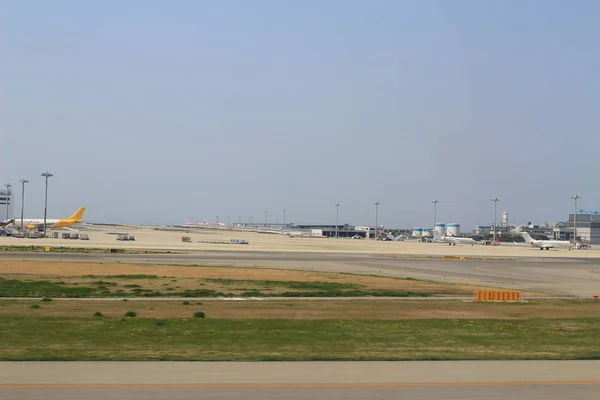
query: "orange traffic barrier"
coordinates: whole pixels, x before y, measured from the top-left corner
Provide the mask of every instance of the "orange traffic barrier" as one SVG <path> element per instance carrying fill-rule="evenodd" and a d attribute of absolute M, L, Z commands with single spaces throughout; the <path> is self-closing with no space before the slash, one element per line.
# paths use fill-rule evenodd
<path fill-rule="evenodd" d="M 520 293 L 515 291 L 508 292 L 494 291 L 476 291 L 475 296 L 476 301 L 519 301 Z"/>

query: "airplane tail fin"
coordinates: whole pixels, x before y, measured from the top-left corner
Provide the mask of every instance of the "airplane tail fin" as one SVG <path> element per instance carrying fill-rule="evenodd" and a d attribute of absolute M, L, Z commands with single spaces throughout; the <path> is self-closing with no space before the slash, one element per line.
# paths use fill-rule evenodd
<path fill-rule="evenodd" d="M 204 219 L 203 222 L 206 226 L 208 223 L 206 219 Z"/>
<path fill-rule="evenodd" d="M 433 230 L 433 238 L 436 240 L 441 240 L 442 238 L 440 232 L 437 230 Z"/>
<path fill-rule="evenodd" d="M 83 218 L 84 212 L 85 214 L 86 209 L 85 207 L 81 207 L 70 217 L 67 219 L 72 220 L 82 220 Z"/>
<path fill-rule="evenodd" d="M 525 232 L 521 232 L 522 235 L 525 240 L 526 243 L 529 244 L 533 243 L 533 239 L 532 238 L 529 234 L 530 233 Z"/>

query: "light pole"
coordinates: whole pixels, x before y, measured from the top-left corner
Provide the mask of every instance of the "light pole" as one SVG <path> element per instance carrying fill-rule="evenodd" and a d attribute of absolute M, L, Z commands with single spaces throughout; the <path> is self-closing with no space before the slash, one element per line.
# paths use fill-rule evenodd
<path fill-rule="evenodd" d="M 433 200 L 430 202 L 434 205 L 434 209 L 433 228 L 432 235 L 435 230 L 437 221 L 437 204 L 440 202 L 437 200 Z"/>
<path fill-rule="evenodd" d="M 250 216 L 249 219 L 250 226 L 251 225 L 253 224 L 253 216 Z"/>
<path fill-rule="evenodd" d="M 338 203 L 335 204 L 336 208 L 336 219 L 335 234 L 335 238 L 338 238 L 338 234 L 339 216 L 339 208 L 340 204 Z"/>
<path fill-rule="evenodd" d="M 24 223 L 24 200 L 25 184 L 30 182 L 24 178 L 19 181 L 20 182 L 22 183 L 22 191 L 21 218 L 21 230 L 24 230 L 23 221 Z"/>
<path fill-rule="evenodd" d="M 227 227 L 231 226 L 230 225 L 230 216 L 228 216 L 227 219 Z"/>
<path fill-rule="evenodd" d="M 45 198 L 44 219 L 44 228 L 43 232 L 45 238 L 46 234 L 47 224 L 46 225 L 47 219 L 47 207 L 48 187 L 48 179 L 54 175 L 52 174 L 47 171 L 43 173 L 42 172 L 41 176 L 45 177 Z"/>
<path fill-rule="evenodd" d="M 9 214 L 9 205 L 11 198 L 10 194 L 11 194 L 10 188 L 13 186 L 9 183 L 7 183 L 6 185 L 5 183 L 6 189 L 6 222 L 8 222 Z"/>
<path fill-rule="evenodd" d="M 577 216 L 576 218 L 577 212 L 577 200 L 582 198 L 576 194 L 570 198 L 574 201 L 574 237 L 573 244 L 575 245 L 577 244 L 576 240 L 577 240 Z"/>
<path fill-rule="evenodd" d="M 264 226 L 267 227 L 267 210 L 265 210 L 265 221 Z"/>
<path fill-rule="evenodd" d="M 286 209 L 283 209 L 283 220 L 284 230 L 286 227 Z"/>
<path fill-rule="evenodd" d="M 496 240 L 496 235 L 497 217 L 497 204 L 499 201 L 499 199 L 498 198 L 494 198 L 490 200 L 494 202 L 494 224 L 493 241 L 495 244 Z"/>
<path fill-rule="evenodd" d="M 216 220 L 218 226 L 219 223 L 219 216 L 216 216 Z"/>
<path fill-rule="evenodd" d="M 374 203 L 375 205 L 375 240 L 377 240 L 378 232 L 378 208 L 380 204 L 380 202 L 376 202 Z"/>

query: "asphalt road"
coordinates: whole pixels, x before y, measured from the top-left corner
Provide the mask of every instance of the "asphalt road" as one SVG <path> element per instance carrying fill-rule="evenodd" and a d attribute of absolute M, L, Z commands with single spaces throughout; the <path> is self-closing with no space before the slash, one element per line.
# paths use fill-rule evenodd
<path fill-rule="evenodd" d="M 43 399 L 47 400 L 70 399 L 241 399 L 255 400 L 272 399 L 389 399 L 408 398 L 431 399 L 510 399 L 561 400 L 566 398 L 595 399 L 600 391 L 600 361 L 513 361 L 487 362 L 470 361 L 466 362 L 328 362 L 266 363 L 142 362 L 0 362 L 0 399 Z"/>
<path fill-rule="evenodd" d="M 499 260 L 471 259 L 462 260 L 436 259 L 400 258 L 363 254 L 333 253 L 312 253 L 252 252 L 230 251 L 200 251 L 183 254 L 116 254 L 90 253 L 84 254 L 46 253 L 0 253 L 0 259 L 13 260 L 17 259 L 80 262 L 114 262 L 144 264 L 161 264 L 207 266 L 224 266 L 244 268 L 269 268 L 348 273 L 422 279 L 448 283 L 457 283 L 507 288 L 523 291 L 539 292 L 562 296 L 574 296 L 589 297 L 600 293 L 600 259 L 572 258 L 515 258 Z"/>

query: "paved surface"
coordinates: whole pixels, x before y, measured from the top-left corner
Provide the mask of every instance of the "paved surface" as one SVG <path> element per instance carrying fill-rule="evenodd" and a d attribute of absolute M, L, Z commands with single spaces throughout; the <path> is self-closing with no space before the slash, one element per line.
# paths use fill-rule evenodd
<path fill-rule="evenodd" d="M 469 256 L 523 256 L 553 258 L 571 257 L 575 254 L 588 258 L 600 258 L 600 247 L 594 245 L 592 250 L 572 251 L 562 250 L 542 251 L 523 244 L 503 243 L 499 246 L 466 245 L 450 246 L 439 243 L 422 243 L 416 240 L 402 241 L 385 241 L 315 238 L 293 238 L 280 234 L 269 234 L 246 230 L 215 228 L 186 229 L 176 230 L 145 226 L 96 226 L 81 227 L 80 229 L 89 235 L 89 240 L 67 240 L 47 238 L 33 240 L 10 237 L 0 237 L 0 246 L 33 246 L 96 248 L 109 249 L 113 248 L 147 250 L 193 251 L 219 250 L 248 252 L 259 251 L 312 252 L 368 254 L 426 254 L 445 255 L 449 254 Z M 136 241 L 118 241 L 115 232 L 126 232 L 135 236 Z M 241 239 L 249 241 L 249 245 L 231 245 L 231 239 Z M 182 242 L 182 236 L 190 237 L 191 242 Z"/>
<path fill-rule="evenodd" d="M 244 268 L 271 268 L 334 272 L 422 279 L 448 283 L 457 283 L 507 288 L 516 290 L 548 293 L 556 295 L 589 297 L 600 293 L 600 259 L 576 258 L 539 258 L 521 257 L 499 260 L 467 260 L 396 258 L 387 256 L 362 254 L 293 252 L 198 251 L 185 254 L 137 255 L 112 254 L 0 253 L 0 260 L 14 260 L 19 259 L 57 261 L 98 262 L 115 262 L 145 264 L 159 264 L 209 266 L 224 266 Z"/>
<path fill-rule="evenodd" d="M 511 399 L 560 400 L 567 398 L 595 399 L 600 391 L 600 361 L 517 361 L 483 362 L 472 361 L 468 362 L 345 362 L 247 363 L 159 362 L 0 362 L 0 399 L 171 399 L 293 399 L 389 399 L 408 398 L 431 399 Z"/>
<path fill-rule="evenodd" d="M 357 254 L 425 254 L 438 255 L 489 256 L 493 257 L 510 256 L 556 258 L 569 258 L 575 255 L 587 258 L 600 258 L 600 247 L 595 246 L 590 250 L 573 251 L 563 250 L 540 251 L 524 244 L 504 243 L 500 246 L 464 245 L 450 246 L 439 243 L 422 243 L 416 240 L 402 241 L 385 241 L 315 238 L 291 238 L 286 235 L 261 233 L 249 230 L 214 228 L 184 229 L 175 230 L 162 227 L 138 226 L 109 226 L 88 225 L 79 229 L 89 234 L 89 240 L 67 240 L 47 238 L 41 239 L 20 239 L 12 237 L 0 237 L 0 246 L 36 246 L 95 248 L 109 249 L 113 248 L 147 250 L 196 251 L 209 251 L 218 250 L 248 252 L 314 252 Z M 115 232 L 126 232 L 135 236 L 136 241 L 118 241 Z M 232 239 L 241 239 L 249 241 L 249 245 L 215 244 L 228 242 Z M 182 242 L 182 236 L 190 237 L 191 242 Z"/>
<path fill-rule="evenodd" d="M 523 386 L 493 386 L 423 387 L 383 387 L 291 388 L 240 388 L 218 389 L 211 388 L 147 389 L 140 388 L 118 389 L 36 389 L 4 390 L 6 400 L 151 400 L 168 400 L 172 399 L 183 400 L 297 400 L 363 400 L 368 399 L 389 400 L 408 399 L 431 400 L 480 400 L 484 399 L 521 400 L 562 400 L 566 399 L 589 400 L 597 400 L 599 387 L 595 385 L 525 385 Z"/>

